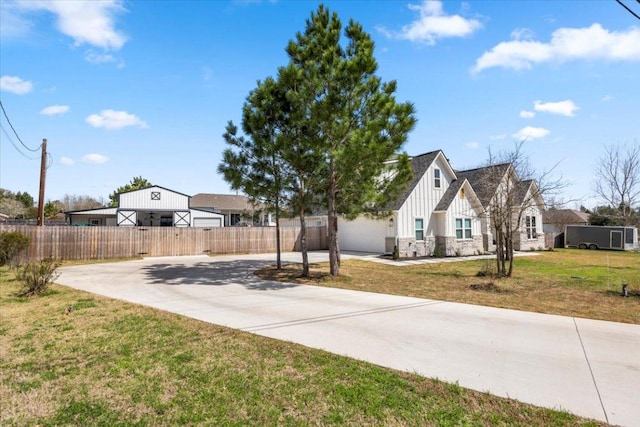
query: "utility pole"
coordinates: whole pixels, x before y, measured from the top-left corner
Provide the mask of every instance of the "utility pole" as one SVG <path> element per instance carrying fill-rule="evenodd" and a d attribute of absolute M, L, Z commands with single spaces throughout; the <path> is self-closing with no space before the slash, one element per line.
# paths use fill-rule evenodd
<path fill-rule="evenodd" d="M 41 158 L 40 181 L 39 193 L 38 210 L 38 226 L 44 226 L 44 208 L 45 200 L 44 202 L 45 192 L 46 169 L 47 157 L 47 152 L 46 148 L 47 144 L 47 139 L 43 139 L 42 146 L 41 144 L 42 151 Z"/>

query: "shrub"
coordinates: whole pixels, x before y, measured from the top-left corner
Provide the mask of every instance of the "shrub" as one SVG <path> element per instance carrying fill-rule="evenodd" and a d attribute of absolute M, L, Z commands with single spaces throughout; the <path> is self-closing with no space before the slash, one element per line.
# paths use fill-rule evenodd
<path fill-rule="evenodd" d="M 398 260 L 399 258 L 399 250 L 397 245 L 394 245 L 393 254 L 393 260 Z"/>
<path fill-rule="evenodd" d="M 28 247 L 30 243 L 30 238 L 17 231 L 12 232 L 4 232 L 0 233 L 0 266 L 11 264 L 16 256 L 22 251 Z"/>
<path fill-rule="evenodd" d="M 55 270 L 61 265 L 58 260 L 51 258 L 46 258 L 37 262 L 23 264 L 16 267 L 15 277 L 24 284 L 22 290 L 18 295 L 22 297 L 38 295 L 47 289 L 60 275 Z"/>
<path fill-rule="evenodd" d="M 485 260 L 485 261 L 481 269 L 476 273 L 476 277 L 493 277 L 494 275 L 494 264 L 489 260 Z"/>

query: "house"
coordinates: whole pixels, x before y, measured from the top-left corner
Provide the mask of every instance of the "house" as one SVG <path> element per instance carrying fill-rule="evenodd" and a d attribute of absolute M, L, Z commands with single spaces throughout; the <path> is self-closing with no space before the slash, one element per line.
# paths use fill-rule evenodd
<path fill-rule="evenodd" d="M 568 225 L 589 225 L 589 214 L 585 212 L 568 209 L 561 209 L 551 208 L 543 212 L 543 232 L 553 237 L 553 248 L 565 248 L 565 227 Z"/>
<path fill-rule="evenodd" d="M 391 206 L 391 216 L 385 219 L 377 219 L 361 216 L 352 221 L 339 218 L 338 226 L 341 249 L 348 250 L 381 253 L 389 253 L 397 249 L 399 257 L 407 257 L 441 255 L 445 256 L 470 255 L 483 251 L 482 229 L 483 207 L 474 189 L 467 178 L 459 178 L 442 151 L 438 150 L 411 158 L 413 177 L 402 194 Z"/>
<path fill-rule="evenodd" d="M 186 195 L 157 185 L 117 194 L 118 207 L 101 208 L 66 212 L 68 225 L 114 226 L 164 226 L 187 227 L 223 227 L 225 217 L 221 214 L 191 207 L 190 204 L 191 196 Z"/>
<path fill-rule="evenodd" d="M 9 216 L 5 214 L 1 213 L 0 214 L 0 222 L 6 222 L 9 218 Z"/>
<path fill-rule="evenodd" d="M 413 177 L 402 194 L 391 206 L 391 215 L 384 219 L 370 218 L 363 215 L 351 221 L 339 217 L 338 228 L 341 249 L 378 253 L 390 253 L 397 249 L 398 257 L 471 255 L 495 249 L 493 231 L 498 207 L 506 204 L 521 215 L 520 224 L 514 224 L 514 250 L 526 250 L 544 246 L 544 235 L 540 231 L 544 203 L 533 181 L 520 181 L 512 165 L 506 164 L 461 171 L 454 171 L 441 149 L 410 158 Z"/>
<path fill-rule="evenodd" d="M 551 208 L 543 212 L 543 231 L 546 233 L 563 233 L 566 225 L 589 225 L 589 214 L 585 212 L 575 210 Z"/>
<path fill-rule="evenodd" d="M 243 225 L 266 226 L 275 226 L 275 221 L 272 214 L 266 210 L 266 206 L 252 203 L 248 197 L 241 195 L 215 194 L 207 193 L 198 193 L 191 198 L 190 205 L 192 208 L 222 214 L 224 217 L 224 226 L 238 226 Z"/>

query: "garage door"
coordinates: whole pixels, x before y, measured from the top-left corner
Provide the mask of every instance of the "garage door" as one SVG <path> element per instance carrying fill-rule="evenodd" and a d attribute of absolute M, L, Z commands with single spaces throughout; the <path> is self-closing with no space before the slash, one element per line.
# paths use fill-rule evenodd
<path fill-rule="evenodd" d="M 221 218 L 194 218 L 193 221 L 193 226 L 196 227 L 221 227 Z"/>

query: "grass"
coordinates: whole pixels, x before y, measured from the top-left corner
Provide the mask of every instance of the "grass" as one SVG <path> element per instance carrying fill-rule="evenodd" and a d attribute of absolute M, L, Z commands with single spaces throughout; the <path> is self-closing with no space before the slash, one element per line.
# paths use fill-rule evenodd
<path fill-rule="evenodd" d="M 27 299 L 15 297 L 20 285 L 6 268 L 0 271 L 0 426 L 62 425 L 122 426 L 203 425 L 240 426 L 372 425 L 399 426 L 593 426 L 601 424 L 556 411 L 540 408 L 415 375 L 396 371 L 294 344 L 270 339 L 205 323 L 152 309 L 97 296 L 55 285 L 43 295 Z"/>
<path fill-rule="evenodd" d="M 515 258 L 513 278 L 498 279 L 490 276 L 478 277 L 478 272 L 494 269 L 495 259 L 398 267 L 358 260 L 344 260 L 338 277 L 328 276 L 328 264 L 316 264 L 312 266 L 310 279 L 300 278 L 300 266 L 288 265 L 282 272 L 269 267 L 256 273 L 266 279 L 433 299 L 561 315 L 629 323 L 640 324 L 640 252 L 591 251 L 567 249 L 550 252 L 540 252 L 538 256 Z M 623 282 L 627 284 L 630 294 L 627 299 L 620 296 Z"/>

